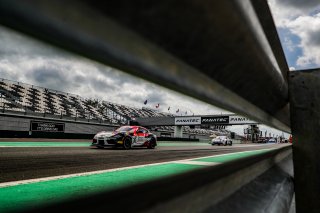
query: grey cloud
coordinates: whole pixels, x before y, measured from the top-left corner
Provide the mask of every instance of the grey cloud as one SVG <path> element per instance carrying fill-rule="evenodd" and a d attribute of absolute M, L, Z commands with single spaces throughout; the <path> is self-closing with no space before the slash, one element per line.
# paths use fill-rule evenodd
<path fill-rule="evenodd" d="M 320 29 L 317 31 L 313 31 L 309 32 L 308 37 L 309 37 L 308 41 L 308 45 L 313 46 L 319 46 L 320 48 Z"/>
<path fill-rule="evenodd" d="M 122 97 L 122 102 L 123 101 L 130 103 L 134 103 L 137 105 L 144 106 L 143 103 L 147 98 L 148 102 L 146 106 L 149 107 L 153 108 L 156 104 L 160 103 L 161 106 L 166 105 L 168 104 L 166 103 L 168 95 L 159 90 L 153 90 L 147 89 L 142 85 L 141 84 L 141 88 L 137 90 L 133 90 L 131 89 L 133 85 L 131 85 L 131 86 L 127 84 L 126 86 L 121 88 L 121 90 L 118 90 L 113 93 L 108 94 L 112 94 L 112 96 L 115 96 Z"/>
<path fill-rule="evenodd" d="M 20 77 L 17 73 L 13 72 L 9 72 L 3 69 L 1 69 L 0 72 L 0 78 L 6 79 L 10 79 L 8 80 L 12 79 L 19 80 Z"/>
<path fill-rule="evenodd" d="M 165 103 L 166 99 L 165 96 L 158 87 L 146 81 L 130 75 L 117 70 L 111 69 L 103 65 L 96 66 L 100 72 L 107 78 L 112 79 L 112 85 L 105 85 L 101 82 L 94 86 L 98 89 L 100 87 L 112 87 L 112 89 L 117 89 L 114 94 L 125 94 L 127 99 L 132 100 L 130 101 L 142 103 L 147 99 L 149 104 Z M 132 91 L 131 87 L 136 85 L 140 85 L 141 89 L 137 91 Z"/>
<path fill-rule="evenodd" d="M 133 102 L 142 103 L 144 102 L 146 98 L 146 94 L 143 93 L 143 92 L 135 90 L 130 90 L 130 87 L 124 87 L 126 88 L 122 88 L 122 90 L 117 92 L 117 94 L 125 100 L 125 99 L 130 101 Z"/>
<path fill-rule="evenodd" d="M 70 83 L 63 74 L 57 70 L 43 67 L 35 69 L 30 73 L 30 77 L 32 77 L 34 82 L 34 84 L 42 86 L 48 88 L 60 91 L 66 91 L 70 87 L 69 84 Z"/>
<path fill-rule="evenodd" d="M 86 79 L 86 78 L 82 76 L 76 75 L 74 78 L 74 80 L 75 82 L 80 84 L 85 83 Z"/>
<path fill-rule="evenodd" d="M 79 95 L 84 98 L 97 98 L 116 103 L 138 107 L 144 106 L 143 103 L 148 98 L 148 107 L 154 108 L 157 103 L 160 103 L 160 111 L 168 111 L 163 107 L 171 106 L 172 110 L 178 108 L 181 110 L 186 106 L 194 106 L 194 100 L 190 103 L 182 97 L 172 93 L 167 90 L 138 78 L 109 67 L 56 49 L 15 33 L 0 26 L 0 39 L 2 46 L 0 50 L 0 59 L 7 62 L 0 64 L 0 78 L 2 77 L 11 80 L 17 80 L 23 83 L 27 83 L 63 92 Z M 196 106 L 195 113 L 202 110 L 200 106 Z"/>
<path fill-rule="evenodd" d="M 45 56 L 53 58 L 58 57 L 62 57 L 66 58 L 71 57 L 71 54 L 67 53 L 47 44 L 45 44 L 37 40 L 35 40 L 27 36 L 2 26 L 0 26 L 0 42 L 1 40 L 0 56 L 15 56 L 20 55 L 20 56 L 24 55 L 28 55 L 28 57 L 39 56 Z"/>
<path fill-rule="evenodd" d="M 158 103 L 163 104 L 163 103 L 167 104 L 166 101 L 167 103 L 166 95 L 160 92 L 158 92 L 154 91 L 154 92 L 147 95 L 147 99 L 149 103 L 153 103 L 157 104 Z"/>
<path fill-rule="evenodd" d="M 87 83 L 84 77 L 82 83 L 84 85 L 88 84 L 89 85 L 96 91 L 105 91 L 105 93 L 109 93 L 111 94 L 119 89 L 119 86 L 116 84 L 109 84 L 106 82 L 102 80 L 92 77 Z"/>
<path fill-rule="evenodd" d="M 95 64 L 96 69 L 99 70 L 101 74 L 102 74 L 107 78 L 113 79 L 111 80 L 115 82 L 115 84 L 122 85 L 127 84 L 144 85 L 148 84 L 148 87 L 152 89 L 155 89 L 154 85 L 152 83 L 148 82 L 147 81 L 132 75 L 124 72 L 115 68 L 109 67 L 105 65 L 96 63 L 98 64 Z"/>
<path fill-rule="evenodd" d="M 319 6 L 320 6 L 320 1 L 318 0 L 277 0 L 277 3 L 282 6 L 285 7 L 290 7 L 295 8 L 301 10 L 312 10 Z"/>
<path fill-rule="evenodd" d="M 140 84 L 144 81 L 136 77 L 130 75 L 119 70 L 108 67 L 104 65 L 98 64 L 100 65 L 96 65 L 96 67 L 100 72 L 100 73 L 104 75 L 105 77 L 110 78 L 114 81 L 115 84 L 120 85 L 125 84 L 123 83 L 132 84 Z"/>

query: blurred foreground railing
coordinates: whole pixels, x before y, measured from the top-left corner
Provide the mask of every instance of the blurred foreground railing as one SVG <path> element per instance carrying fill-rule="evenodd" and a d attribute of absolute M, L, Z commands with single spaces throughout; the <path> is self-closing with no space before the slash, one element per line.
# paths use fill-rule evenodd
<path fill-rule="evenodd" d="M 31 0 L 27 1 L 11 0 L 0 0 L 0 23 L 64 49 L 92 59 L 190 96 L 287 132 L 291 131 L 288 94 L 288 69 L 274 23 L 266 0 L 199 1 L 195 0 L 184 1 L 172 0 L 153 1 L 147 0 L 85 1 L 67 1 Z M 225 210 L 226 204 L 239 205 L 234 207 L 242 211 L 245 206 L 254 212 L 262 209 L 277 212 L 287 211 L 293 193 L 291 177 L 281 170 L 279 162 L 273 160 L 279 156 L 286 157 L 292 147 L 286 147 L 272 152 L 215 167 L 197 171 L 191 173 L 92 197 L 65 204 L 64 208 L 71 210 L 76 207 L 82 210 L 98 211 L 107 208 L 117 210 L 140 211 L 200 211 Z M 301 210 L 318 209 L 315 201 L 311 207 L 303 202 L 297 202 Z M 256 184 L 255 180 L 265 179 L 270 180 L 271 193 L 264 184 Z M 247 186 L 260 195 L 258 199 L 250 195 L 251 189 L 242 196 L 241 190 L 246 191 Z M 311 198 L 308 191 L 301 189 L 299 197 Z M 241 200 L 231 200 L 229 196 L 239 196 Z M 45 210 L 50 211 L 59 210 L 57 206 Z M 309 163 L 316 164 L 316 159 L 311 159 Z M 143 200 L 135 202 L 143 194 Z M 299 148 L 293 153 L 299 155 Z M 302 172 L 294 175 L 305 176 Z M 318 186 L 313 191 L 320 191 Z M 277 188 L 278 183 L 284 187 Z M 269 202 L 269 206 L 262 205 Z"/>
<path fill-rule="evenodd" d="M 252 1 L 247 0 L 217 1 L 200 2 L 195 0 L 186 1 L 182 7 L 180 1 L 150 1 L 146 0 L 132 1 L 123 0 L 111 1 L 68 1 L 68 5 L 63 1 L 54 1 L 32 0 L 27 1 L 9 0 L 2 0 L 0 6 L 0 23 L 36 37 L 63 48 L 69 50 L 172 89 L 239 114 L 245 115 L 255 120 L 289 132 L 289 119 L 287 73 L 288 69 L 266 0 Z"/>

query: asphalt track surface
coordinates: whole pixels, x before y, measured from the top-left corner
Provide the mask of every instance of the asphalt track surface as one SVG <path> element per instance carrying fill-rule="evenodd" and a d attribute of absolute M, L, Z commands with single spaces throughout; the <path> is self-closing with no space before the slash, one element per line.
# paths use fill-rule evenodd
<path fill-rule="evenodd" d="M 23 147 L 19 146 L 5 147 L 0 147 L 0 183 L 30 179 L 87 172 L 133 166 L 179 160 L 200 157 L 216 155 L 253 150 L 276 148 L 283 146 L 279 144 L 271 145 L 252 145 L 242 144 L 231 146 L 212 146 L 208 144 L 182 143 L 160 143 L 156 149 L 152 150 L 141 148 L 137 148 L 129 150 L 115 149 L 102 149 L 92 148 L 84 142 L 81 146 L 37 147 Z"/>
<path fill-rule="evenodd" d="M 138 148 L 129 150 L 115 149 L 99 149 L 89 147 L 90 141 L 79 141 L 75 142 L 69 141 L 37 141 L 24 141 L 19 142 L 5 141 L 0 142 L 0 212 L 18 212 L 53 204 L 60 205 L 58 203 L 84 196 L 94 195 L 100 192 L 115 190 L 128 186 L 175 175 L 210 166 L 215 166 L 230 161 L 270 151 L 283 146 L 282 144 L 265 144 L 261 145 L 251 144 L 228 146 L 213 146 L 205 143 L 161 142 L 157 148 L 153 150 Z"/>

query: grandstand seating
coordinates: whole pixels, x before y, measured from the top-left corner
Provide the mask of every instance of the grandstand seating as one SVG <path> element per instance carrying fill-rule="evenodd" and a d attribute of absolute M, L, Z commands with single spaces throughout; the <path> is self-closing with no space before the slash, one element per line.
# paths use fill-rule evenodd
<path fill-rule="evenodd" d="M 131 107 L 119 104 L 99 100 L 85 99 L 80 96 L 49 89 L 4 79 L 0 79 L 0 107 L 2 112 L 13 112 L 27 114 L 49 116 L 64 118 L 71 118 L 80 120 L 82 119 L 113 124 L 127 124 L 129 120 L 135 117 L 152 117 L 175 116 L 172 114 L 160 112 L 153 109 L 144 107 L 140 108 Z M 183 131 L 192 134 L 200 134 L 209 135 L 213 133 L 218 134 L 222 134 L 222 131 L 218 131 L 201 129 L 192 129 L 189 127 L 184 127 Z M 161 131 L 168 131 L 172 132 L 175 129 L 171 126 L 162 126 L 156 128 Z"/>

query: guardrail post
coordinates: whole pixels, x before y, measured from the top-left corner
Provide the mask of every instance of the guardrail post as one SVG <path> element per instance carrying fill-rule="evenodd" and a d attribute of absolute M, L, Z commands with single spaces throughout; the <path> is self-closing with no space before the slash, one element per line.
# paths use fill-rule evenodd
<path fill-rule="evenodd" d="M 320 196 L 320 159 L 319 161 L 320 145 L 319 133 L 320 127 L 320 69 L 315 70 L 303 71 L 295 72 L 291 72 L 289 78 L 289 85 L 291 112 L 291 125 L 293 136 L 293 152 L 296 201 L 296 208 L 297 212 L 319 212 L 320 206 L 319 198 Z"/>

